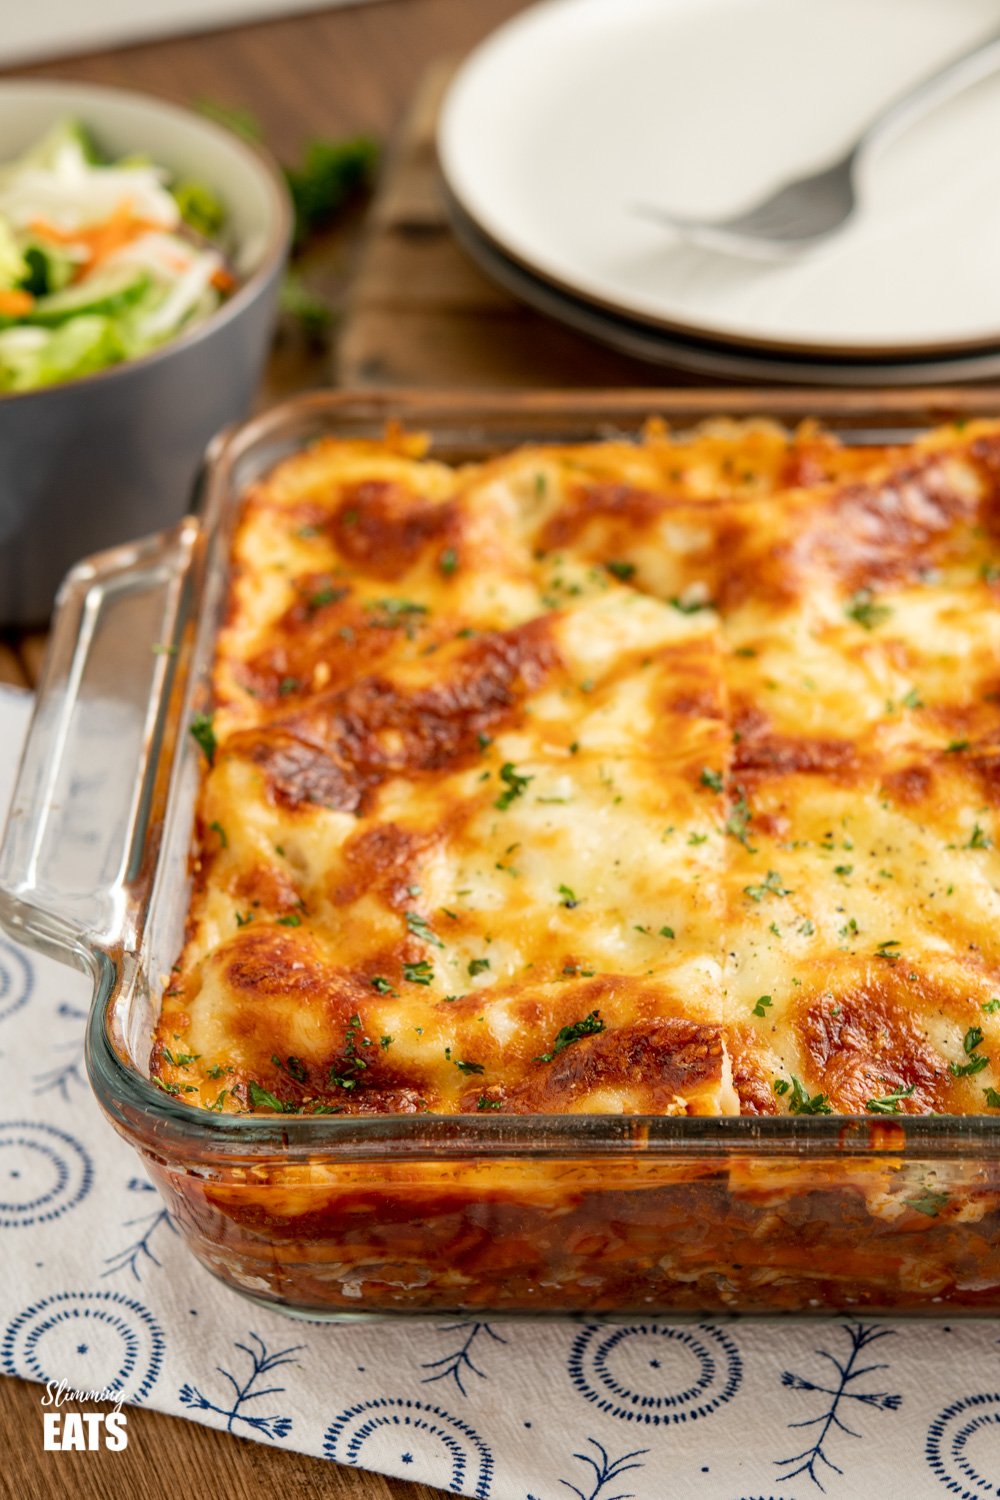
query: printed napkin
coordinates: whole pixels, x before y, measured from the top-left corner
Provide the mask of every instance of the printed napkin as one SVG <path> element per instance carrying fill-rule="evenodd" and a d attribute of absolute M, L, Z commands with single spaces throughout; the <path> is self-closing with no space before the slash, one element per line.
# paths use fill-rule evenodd
<path fill-rule="evenodd" d="M 949 1494 L 968 1500 L 1000 1495 L 1000 1324 L 991 1321 L 890 1325 L 866 1321 L 697 1324 L 443 1320 L 401 1325 L 329 1325 L 267 1313 L 220 1286 L 188 1253 L 131 1149 L 105 1123 L 90 1095 L 83 1062 L 83 1030 L 89 995 L 85 980 L 0 938 L 0 1226 L 4 1273 L 0 1281 L 0 1368 L 7 1374 L 83 1390 L 115 1388 L 125 1399 L 254 1439 L 488 1500 L 781 1500 L 868 1495 L 924 1500 Z M 0 807 L 5 809 L 31 700 L 0 688 Z"/>

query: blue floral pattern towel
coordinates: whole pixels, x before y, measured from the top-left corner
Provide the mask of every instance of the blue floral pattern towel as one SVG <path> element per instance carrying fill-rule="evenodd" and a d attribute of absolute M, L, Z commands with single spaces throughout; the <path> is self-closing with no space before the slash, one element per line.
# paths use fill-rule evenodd
<path fill-rule="evenodd" d="M 189 1255 L 133 1153 L 103 1120 L 89 1092 L 83 1061 L 86 982 L 0 938 L 0 1220 L 5 1275 L 0 1279 L 0 1367 L 7 1374 L 84 1389 L 115 1388 L 130 1402 L 201 1421 L 239 1436 L 417 1480 L 481 1500 L 751 1500 L 874 1495 L 920 1500 L 949 1495 L 974 1500 L 1000 1495 L 1000 1325 L 990 1322 L 890 1326 L 868 1322 L 699 1325 L 444 1321 L 392 1326 L 330 1326 L 267 1314 L 219 1286 Z M 0 689 L 0 805 L 5 807 L 30 700 Z"/>

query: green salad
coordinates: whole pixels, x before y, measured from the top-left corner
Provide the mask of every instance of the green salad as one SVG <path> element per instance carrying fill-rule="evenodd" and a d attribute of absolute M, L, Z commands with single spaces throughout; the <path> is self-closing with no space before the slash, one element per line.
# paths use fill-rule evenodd
<path fill-rule="evenodd" d="M 25 391 L 73 379 L 146 354 L 211 315 L 237 284 L 224 254 L 225 210 L 215 193 L 201 182 L 172 180 L 169 172 L 140 156 L 107 161 L 78 121 L 63 121 L 19 159 L 0 166 L 0 392 Z"/>

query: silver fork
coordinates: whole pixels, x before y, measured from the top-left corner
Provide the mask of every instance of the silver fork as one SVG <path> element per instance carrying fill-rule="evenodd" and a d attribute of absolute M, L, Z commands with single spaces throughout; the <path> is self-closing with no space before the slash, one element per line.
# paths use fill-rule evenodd
<path fill-rule="evenodd" d="M 751 208 L 726 219 L 700 220 L 648 205 L 638 205 L 635 211 L 644 217 L 674 228 L 690 243 L 732 254 L 767 260 L 794 258 L 824 242 L 847 223 L 857 207 L 855 174 L 862 157 L 941 103 L 1000 69 L 1000 30 L 953 59 L 888 104 L 866 127 L 843 157 L 829 167 L 789 181 Z"/>

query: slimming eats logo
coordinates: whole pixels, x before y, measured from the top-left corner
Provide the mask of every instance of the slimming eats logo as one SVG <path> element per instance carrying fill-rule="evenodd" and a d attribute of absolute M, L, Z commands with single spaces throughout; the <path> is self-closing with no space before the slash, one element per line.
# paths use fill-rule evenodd
<path fill-rule="evenodd" d="M 43 1413 L 43 1446 L 46 1451 L 95 1450 L 105 1447 L 110 1451 L 123 1451 L 128 1445 L 127 1418 L 122 1411 L 122 1395 L 112 1387 L 96 1390 L 81 1390 L 68 1386 L 67 1381 L 47 1382 L 45 1394 L 41 1399 L 42 1408 L 56 1408 Z M 107 1402 L 114 1407 L 111 1412 L 60 1411 L 68 1402 L 85 1403 Z"/>

